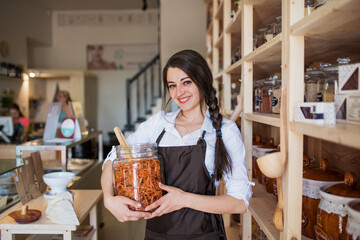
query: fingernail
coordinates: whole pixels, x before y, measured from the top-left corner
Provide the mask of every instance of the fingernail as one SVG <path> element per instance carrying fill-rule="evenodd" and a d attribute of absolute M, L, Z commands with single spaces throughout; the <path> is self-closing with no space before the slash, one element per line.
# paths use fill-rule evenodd
<path fill-rule="evenodd" d="M 141 207 L 141 204 L 139 203 L 138 202 L 137 207 Z"/>
<path fill-rule="evenodd" d="M 162 185 L 161 181 L 160 183 L 159 181 L 159 185 Z"/>

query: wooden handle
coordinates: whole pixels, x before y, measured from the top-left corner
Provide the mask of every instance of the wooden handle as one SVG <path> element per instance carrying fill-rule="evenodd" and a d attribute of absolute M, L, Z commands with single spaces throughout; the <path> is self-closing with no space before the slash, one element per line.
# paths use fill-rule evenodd
<path fill-rule="evenodd" d="M 120 145 L 125 146 L 129 146 L 129 145 L 123 134 L 118 126 L 114 127 L 113 131 L 114 131 L 118 141 L 119 141 Z"/>

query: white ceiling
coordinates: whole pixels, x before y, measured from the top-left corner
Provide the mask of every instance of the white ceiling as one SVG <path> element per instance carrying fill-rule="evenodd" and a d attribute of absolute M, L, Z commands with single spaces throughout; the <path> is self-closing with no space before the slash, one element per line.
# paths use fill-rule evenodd
<path fill-rule="evenodd" d="M 49 10 L 108 10 L 129 9 L 142 9 L 144 0 L 38 0 Z M 158 3 L 159 5 L 160 0 L 146 0 L 147 8 L 158 8 Z"/>

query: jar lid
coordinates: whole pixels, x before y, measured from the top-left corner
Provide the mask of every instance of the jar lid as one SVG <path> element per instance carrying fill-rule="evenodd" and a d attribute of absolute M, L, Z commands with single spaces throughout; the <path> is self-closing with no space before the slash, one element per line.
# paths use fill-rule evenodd
<path fill-rule="evenodd" d="M 310 164 L 310 162 L 311 162 L 309 157 L 305 156 L 303 156 L 303 173 L 304 173 L 312 169 L 313 168 Z"/>
<path fill-rule="evenodd" d="M 355 174 L 350 172 L 346 172 L 345 175 L 344 179 L 344 183 L 336 184 L 331 186 L 325 190 L 325 192 L 333 195 L 345 197 L 356 198 L 360 198 L 360 189 L 356 188 L 357 178 Z"/>
<path fill-rule="evenodd" d="M 306 170 L 308 171 L 303 172 L 303 178 L 312 180 L 321 181 L 332 182 L 337 181 L 341 181 L 344 179 L 344 175 L 336 171 L 332 170 L 329 169 L 329 164 L 327 159 L 321 159 L 320 162 L 320 167 L 318 168 L 314 168 Z M 303 158 L 304 164 L 305 166 L 309 166 L 310 162 L 311 161 L 305 162 Z"/>

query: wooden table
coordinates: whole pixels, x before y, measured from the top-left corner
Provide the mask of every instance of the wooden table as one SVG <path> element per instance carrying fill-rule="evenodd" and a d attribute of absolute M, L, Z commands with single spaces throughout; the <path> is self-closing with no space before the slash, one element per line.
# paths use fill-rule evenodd
<path fill-rule="evenodd" d="M 31 209 L 36 209 L 42 212 L 41 218 L 36 222 L 28 224 L 19 224 L 11 222 L 7 216 L 11 212 L 21 209 L 22 204 L 20 202 L 0 215 L 0 220 L 1 240 L 12 240 L 15 234 L 62 234 L 64 240 L 68 240 L 72 239 L 72 231 L 76 230 L 76 225 L 66 225 L 56 224 L 47 219 L 45 212 L 47 207 L 47 199 L 42 196 L 33 200 L 26 204 Z M 90 219 L 90 223 L 94 228 L 93 232 L 90 232 L 92 240 L 97 240 L 97 204 L 102 197 L 102 190 L 72 190 L 74 193 L 74 208 L 80 223 L 89 215 Z"/>

